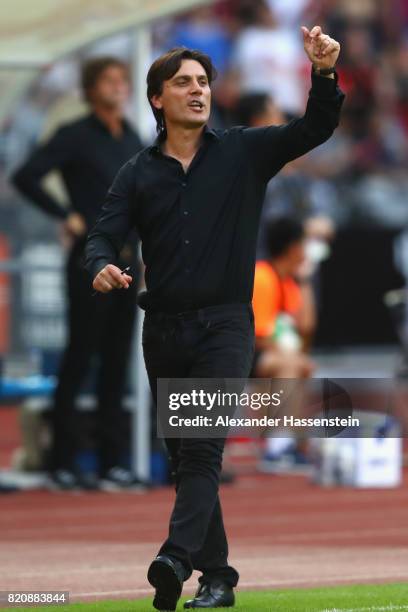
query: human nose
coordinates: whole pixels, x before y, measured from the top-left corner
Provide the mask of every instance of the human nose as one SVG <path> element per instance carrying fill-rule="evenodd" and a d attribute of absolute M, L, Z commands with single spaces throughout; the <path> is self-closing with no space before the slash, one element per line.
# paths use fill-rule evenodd
<path fill-rule="evenodd" d="M 193 80 L 192 83 L 192 92 L 195 93 L 202 93 L 202 87 L 199 81 L 197 80 Z"/>

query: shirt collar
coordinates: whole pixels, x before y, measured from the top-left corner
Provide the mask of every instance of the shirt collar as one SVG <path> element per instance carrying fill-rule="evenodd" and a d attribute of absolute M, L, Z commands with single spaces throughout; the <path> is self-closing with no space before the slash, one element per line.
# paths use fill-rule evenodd
<path fill-rule="evenodd" d="M 92 120 L 97 126 L 110 134 L 110 132 L 108 128 L 104 122 L 98 117 L 96 113 L 92 111 L 90 114 L 90 117 Z M 123 128 L 123 131 L 126 132 L 130 130 L 130 124 L 126 118 L 122 116 L 121 120 Z"/>
<path fill-rule="evenodd" d="M 154 142 L 150 147 L 150 151 L 154 153 L 161 153 L 161 146 L 164 140 L 162 132 L 156 138 Z M 219 136 L 215 130 L 211 129 L 205 124 L 203 132 L 203 138 L 208 140 L 212 139 L 215 140 L 219 140 Z"/>

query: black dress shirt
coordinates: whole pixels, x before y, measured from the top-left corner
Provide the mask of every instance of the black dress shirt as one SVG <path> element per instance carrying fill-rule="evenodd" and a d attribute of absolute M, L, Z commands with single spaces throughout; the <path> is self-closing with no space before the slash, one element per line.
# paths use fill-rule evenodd
<path fill-rule="evenodd" d="M 94 277 L 107 263 L 113 263 L 129 230 L 135 227 L 141 239 L 147 292 L 141 305 L 148 309 L 176 312 L 225 303 L 249 303 L 252 298 L 256 245 L 260 214 L 267 182 L 288 162 L 304 154 L 328 139 L 338 124 L 340 111 L 344 96 L 337 85 L 337 80 L 314 76 L 305 115 L 286 125 L 261 128 L 236 127 L 228 130 L 204 130 L 202 145 L 185 173 L 180 162 L 162 153 L 159 141 L 138 153 L 121 168 L 109 192 L 98 220 L 88 239 L 86 250 L 86 266 Z"/>
<path fill-rule="evenodd" d="M 93 113 L 80 119 L 60 127 L 51 139 L 36 149 L 23 166 L 18 169 L 12 177 L 12 181 L 19 191 L 45 212 L 57 218 L 63 219 L 72 211 L 82 214 L 89 229 L 94 225 L 103 203 L 106 193 L 119 169 L 128 159 L 142 148 L 141 140 L 127 121 L 123 121 L 123 133 L 119 138 L 114 137 L 102 121 Z M 41 185 L 41 178 L 54 169 L 60 170 L 69 196 L 70 208 L 62 207 Z"/>

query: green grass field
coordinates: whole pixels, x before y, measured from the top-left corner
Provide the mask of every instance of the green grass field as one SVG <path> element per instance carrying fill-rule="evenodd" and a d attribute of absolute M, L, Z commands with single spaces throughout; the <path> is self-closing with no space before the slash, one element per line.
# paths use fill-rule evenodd
<path fill-rule="evenodd" d="M 237 612 L 372 612 L 394 612 L 408 610 L 408 583 L 404 584 L 362 585 L 309 589 L 301 589 L 247 592 L 238 592 L 236 607 L 232 609 Z M 153 608 L 150 599 L 130 601 L 104 601 L 85 604 L 76 604 L 30 608 L 17 608 L 27 612 L 34 609 L 50 612 L 60 612 L 64 610 L 72 612 L 151 612 Z M 182 599 L 179 603 L 177 611 L 183 610 Z"/>

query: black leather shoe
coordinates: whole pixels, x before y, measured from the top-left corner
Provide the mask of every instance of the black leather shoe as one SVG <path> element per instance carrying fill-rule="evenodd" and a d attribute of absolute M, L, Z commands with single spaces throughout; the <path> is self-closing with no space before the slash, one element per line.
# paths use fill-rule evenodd
<path fill-rule="evenodd" d="M 235 603 L 235 598 L 233 588 L 224 582 L 219 581 L 215 581 L 211 583 L 205 583 L 200 586 L 194 598 L 185 602 L 184 608 L 211 608 L 232 607 Z"/>
<path fill-rule="evenodd" d="M 157 590 L 153 601 L 153 605 L 157 610 L 166 611 L 172 611 L 176 610 L 178 600 L 181 595 L 185 573 L 181 563 L 163 555 L 159 555 L 151 564 L 148 571 L 148 582 Z"/>

